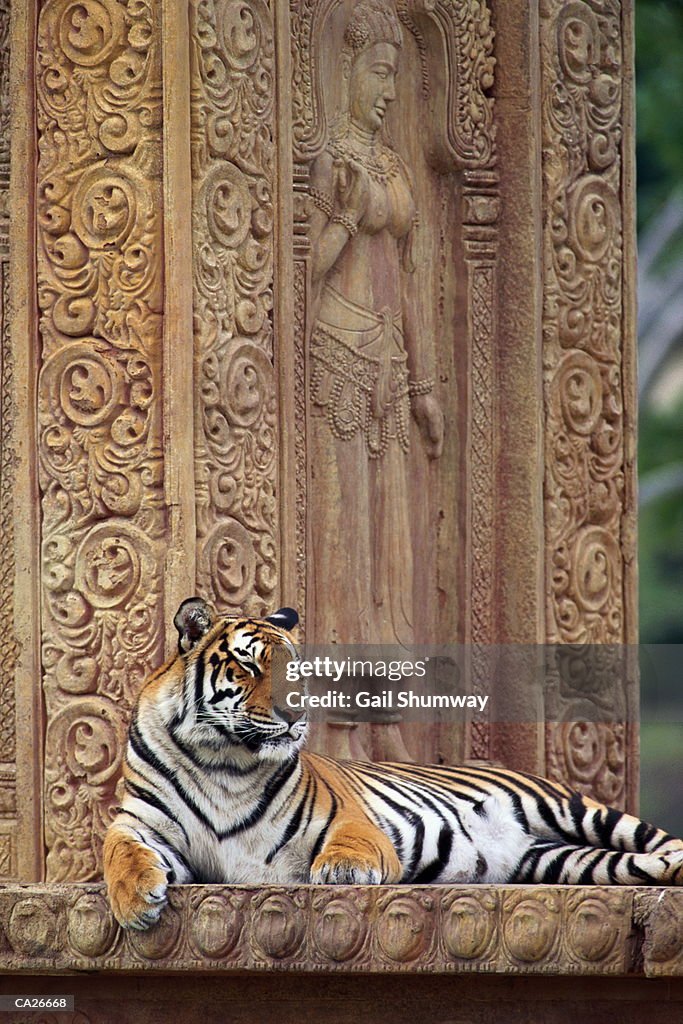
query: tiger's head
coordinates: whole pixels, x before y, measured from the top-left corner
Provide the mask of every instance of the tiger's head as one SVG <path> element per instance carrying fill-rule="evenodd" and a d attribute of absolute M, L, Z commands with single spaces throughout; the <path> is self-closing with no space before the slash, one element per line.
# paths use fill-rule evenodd
<path fill-rule="evenodd" d="M 284 608 L 264 619 L 239 616 L 216 615 L 204 601 L 195 597 L 183 602 L 174 619 L 178 634 L 179 659 L 183 662 L 183 711 L 175 726 L 180 738 L 215 755 L 210 759 L 249 763 L 255 758 L 263 762 L 279 763 L 294 755 L 305 742 L 306 720 L 304 712 L 288 708 L 282 684 L 286 662 L 298 658 L 290 632 L 298 623 L 298 615 L 292 608 Z"/>

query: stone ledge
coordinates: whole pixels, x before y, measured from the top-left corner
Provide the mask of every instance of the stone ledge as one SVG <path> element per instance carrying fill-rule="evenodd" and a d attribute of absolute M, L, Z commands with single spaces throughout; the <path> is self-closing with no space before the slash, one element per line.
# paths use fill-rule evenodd
<path fill-rule="evenodd" d="M 104 973 L 154 971 L 159 973 L 244 971 L 477 973 L 603 976 L 629 974 L 642 977 L 683 976 L 683 890 L 563 886 L 392 886 L 376 887 L 252 886 L 174 886 L 169 889 L 169 904 L 157 927 L 145 933 L 121 931 L 108 910 L 103 884 L 41 885 L 0 886 L 0 972 L 43 974 L 82 972 Z"/>

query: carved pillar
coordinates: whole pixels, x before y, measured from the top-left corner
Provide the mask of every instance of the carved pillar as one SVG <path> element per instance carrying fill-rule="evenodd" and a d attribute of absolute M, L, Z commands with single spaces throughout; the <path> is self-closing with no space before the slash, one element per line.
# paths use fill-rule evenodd
<path fill-rule="evenodd" d="M 472 646 L 471 689 L 476 696 L 490 691 L 492 664 L 489 647 L 494 637 L 494 597 L 492 583 L 494 560 L 495 444 L 497 431 L 494 412 L 495 392 L 495 375 L 497 222 L 500 212 L 497 170 L 465 172 L 463 184 L 464 245 L 467 268 L 468 328 L 470 348 L 470 385 L 471 389 L 468 445 L 469 457 L 471 552 L 468 586 L 471 611 L 470 635 Z M 468 735 L 467 756 L 477 760 L 489 760 L 492 755 L 490 728 L 488 714 L 473 715 Z"/>
<path fill-rule="evenodd" d="M 100 872 L 99 843 L 114 804 L 127 712 L 150 666 L 163 658 L 163 566 L 168 543 L 165 493 L 162 357 L 163 272 L 161 30 L 159 5 L 47 0 L 39 5 L 35 79 L 37 110 L 37 292 L 40 315 L 37 349 L 38 440 L 41 529 L 41 627 L 43 688 L 47 720 L 45 743 L 45 816 L 48 878 L 94 878 Z"/>
<path fill-rule="evenodd" d="M 555 2 L 542 3 L 541 32 L 544 233 L 543 373 L 545 420 L 545 510 L 547 642 L 580 645 L 570 670 L 560 665 L 548 689 L 547 706 L 557 724 L 550 723 L 545 734 L 549 773 L 618 806 L 634 806 L 637 794 L 637 684 L 635 659 L 621 646 L 637 642 L 635 450 L 635 347 L 633 305 L 633 202 L 631 52 L 631 3 Z M 575 721 L 602 708 L 614 724 Z M 602 652 L 580 651 L 581 645 L 610 645 Z M 597 693 L 601 671 L 608 684 Z"/>
<path fill-rule="evenodd" d="M 6 679 L 3 688 L 14 707 L 14 747 L 16 774 L 15 802 L 16 816 L 10 825 L 10 876 L 28 881 L 42 879 L 45 874 L 42 803 L 43 777 L 43 717 L 40 661 L 38 484 L 37 479 L 35 341 L 37 333 L 35 251 L 35 118 L 34 75 L 36 11 L 32 3 L 10 5 L 10 96 L 11 154 L 9 210 L 11 272 L 9 282 L 9 345 L 7 362 L 3 351 L 3 368 L 11 366 L 9 386 L 10 423 L 2 438 L 3 486 L 11 486 L 13 544 L 2 561 L 13 566 L 12 599 L 2 606 L 4 643 L 16 642 L 12 700 L 10 679 Z"/>
<path fill-rule="evenodd" d="M 10 328 L 9 195 L 10 165 L 10 6 L 5 0 L 0 5 L 0 387 L 0 536 L 5 554 L 0 569 L 0 879 L 16 877 L 18 869 L 17 770 L 17 715 L 16 692 L 17 643 L 14 628 L 14 580 L 15 572 L 13 506 L 13 440 L 14 415 L 12 405 L 12 385 L 13 361 L 10 343 Z"/>
<path fill-rule="evenodd" d="M 197 591 L 221 610 L 260 614 L 276 607 L 279 600 L 280 530 L 278 499 L 278 383 L 276 379 L 273 320 L 275 254 L 273 248 L 278 169 L 274 136 L 276 79 L 273 10 L 265 4 L 236 0 L 216 0 L 191 6 L 192 103 L 191 108 L 192 211 L 195 348 L 195 472 L 198 558 Z"/>

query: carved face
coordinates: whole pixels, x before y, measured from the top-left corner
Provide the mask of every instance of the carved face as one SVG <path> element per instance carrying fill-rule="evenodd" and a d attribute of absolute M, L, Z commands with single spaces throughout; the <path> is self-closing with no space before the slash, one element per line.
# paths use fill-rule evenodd
<path fill-rule="evenodd" d="M 395 98 L 395 81 L 398 68 L 398 51 L 392 43 L 381 42 L 373 45 L 359 54 L 351 67 L 349 75 L 349 114 L 352 122 L 364 131 L 375 133 L 381 128 L 389 105 Z"/>

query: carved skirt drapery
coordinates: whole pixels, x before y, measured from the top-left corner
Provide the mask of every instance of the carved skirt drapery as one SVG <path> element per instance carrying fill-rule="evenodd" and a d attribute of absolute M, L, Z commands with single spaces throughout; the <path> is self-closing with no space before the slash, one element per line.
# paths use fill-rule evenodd
<path fill-rule="evenodd" d="M 328 284 L 324 288 L 320 310 L 310 340 L 311 380 L 310 516 L 315 525 L 309 570 L 309 586 L 313 588 L 311 634 L 319 642 L 412 644 L 413 640 L 413 547 L 410 522 L 406 453 L 409 446 L 410 388 L 402 337 L 400 312 L 376 312 L 353 303 Z M 329 601 L 329 592 L 345 596 L 343 601 Z"/>

